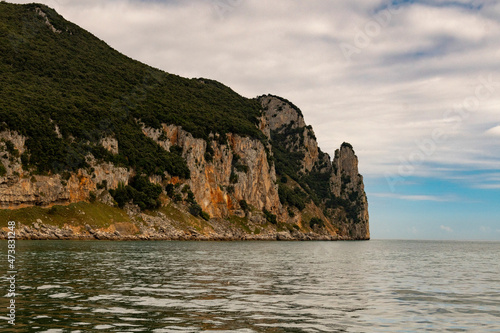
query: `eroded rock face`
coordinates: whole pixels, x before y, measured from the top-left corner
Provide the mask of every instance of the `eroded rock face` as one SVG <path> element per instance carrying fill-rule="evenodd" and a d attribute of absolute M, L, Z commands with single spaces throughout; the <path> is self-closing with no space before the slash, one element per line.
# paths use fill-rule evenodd
<path fill-rule="evenodd" d="M 127 184 L 131 174 L 126 168 L 116 167 L 108 163 L 93 166 L 94 172 L 91 176 L 84 170 L 79 170 L 78 173 L 73 174 L 67 179 L 63 179 L 61 175 L 44 176 L 36 175 L 31 176 L 27 174 L 19 175 L 13 175 L 5 177 L 0 177 L 0 208 L 5 209 L 5 208 L 16 209 L 35 205 L 40 206 L 50 206 L 54 204 L 66 204 L 88 200 L 90 191 L 96 191 L 97 185 L 102 183 L 105 179 L 109 188 L 116 188 L 120 182 Z"/>
<path fill-rule="evenodd" d="M 302 151 L 304 155 L 301 172 L 308 172 L 312 170 L 319 157 L 319 151 L 317 142 L 313 130 L 311 126 L 306 126 L 302 113 L 297 108 L 286 101 L 274 96 L 269 95 L 261 97 L 261 102 L 264 112 L 263 119 L 260 127 L 264 134 L 271 140 L 273 132 L 282 134 L 288 131 L 299 131 L 302 139 L 301 142 L 292 140 L 288 143 L 290 150 Z"/>
<path fill-rule="evenodd" d="M 357 239 L 370 239 L 369 224 L 368 203 L 364 188 L 363 177 L 359 174 L 358 167 L 358 159 L 351 146 L 347 144 L 343 144 L 335 153 L 335 157 L 333 161 L 333 171 L 331 179 L 331 185 L 333 193 L 337 196 L 345 200 L 351 200 L 352 196 L 356 198 L 352 204 L 358 208 L 358 216 L 357 223 L 351 229 L 347 231 L 353 237 Z"/>
<path fill-rule="evenodd" d="M 235 215 L 257 224 L 267 223 L 262 210 L 275 214 L 279 223 L 285 223 L 292 232 L 292 226 L 300 227 L 302 231 L 307 230 L 324 239 L 370 239 L 368 206 L 362 178 L 358 170 L 358 160 L 351 146 L 345 143 L 336 151 L 334 160 L 320 150 L 312 128 L 306 124 L 300 110 L 286 100 L 273 96 L 262 96 L 260 100 L 264 108 L 258 126 L 270 142 L 228 133 L 223 139 L 216 134 L 209 140 L 195 138 L 179 126 L 166 124 L 157 129 L 143 126 L 143 133 L 169 152 L 175 145 L 185 160 L 190 171 L 190 179 L 179 179 L 170 175 L 150 177 L 150 181 L 164 186 L 168 183 L 187 185 L 201 208 L 220 224 L 227 216 Z M 20 156 L 25 150 L 26 138 L 13 131 L 0 132 L 0 160 L 6 171 L 0 178 L 0 208 L 13 209 L 36 205 L 48 206 L 89 200 L 91 192 L 99 192 L 98 185 L 106 184 L 107 189 L 116 189 L 121 182 L 126 185 L 134 174 L 133 170 L 94 160 L 92 156 L 88 156 L 87 161 L 91 167 L 87 170 L 79 170 L 64 177 L 60 175 L 32 175 L 23 169 Z M 298 173 L 300 178 L 310 174 L 326 175 L 325 182 L 331 193 L 331 197 L 321 198 L 319 202 L 308 201 L 303 211 L 283 204 L 279 197 L 277 175 L 274 164 L 269 159 L 273 154 L 273 142 L 277 137 L 282 141 L 284 149 L 292 153 L 300 153 Z M 113 136 L 101 139 L 101 145 L 114 155 L 119 153 L 118 141 Z M 326 222 L 324 226 L 310 226 L 311 215 Z M 7 141 L 11 142 L 17 152 L 12 154 L 6 150 Z M 113 199 L 105 193 L 100 198 L 107 198 L 106 203 L 113 206 Z M 339 201 L 342 207 L 328 205 L 330 199 Z M 297 182 L 296 186 L 307 192 L 304 183 Z M 244 210 L 240 201 L 244 201 L 252 210 Z M 165 204 L 169 199 L 162 199 Z"/>
<path fill-rule="evenodd" d="M 207 141 L 195 138 L 178 126 L 162 124 L 162 129 L 143 128 L 143 133 L 154 140 L 162 147 L 168 151 L 174 145 L 182 148 L 182 155 L 185 159 L 190 170 L 190 179 L 186 181 L 203 210 L 213 217 L 224 217 L 240 209 L 239 201 L 244 200 L 249 204 L 260 210 L 266 209 L 276 214 L 281 208 L 276 183 L 276 177 L 274 167 L 269 166 L 265 146 L 258 140 L 231 134 L 227 134 L 226 144 L 220 144 L 219 140 Z M 212 152 L 207 156 L 207 144 L 209 144 Z"/>
<path fill-rule="evenodd" d="M 261 97 L 261 103 L 264 109 L 268 125 L 271 131 L 276 130 L 282 127 L 282 126 L 291 124 L 293 128 L 301 128 L 306 126 L 304 119 L 300 111 L 294 107 L 289 103 L 279 98 L 270 95 Z"/>
<path fill-rule="evenodd" d="M 36 13 L 44 19 L 46 26 L 54 33 L 59 34 L 63 31 L 61 31 L 55 28 L 49 20 L 46 13 L 40 8 L 36 8 Z"/>
<path fill-rule="evenodd" d="M 272 95 L 259 97 L 264 113 L 259 127 L 270 140 L 280 140 L 280 147 L 295 156 L 304 156 L 300 161 L 300 168 L 296 173 L 296 178 L 304 178 L 311 174 L 318 175 L 324 175 L 328 183 L 332 198 L 341 208 L 328 208 L 337 206 L 328 204 L 328 198 L 324 198 L 315 209 L 309 206 L 308 214 L 314 211 L 314 215 L 322 219 L 327 219 L 329 223 L 325 226 L 332 234 L 336 232 L 343 237 L 354 239 L 370 239 L 369 226 L 368 205 L 364 189 L 363 178 L 359 173 L 358 166 L 358 160 L 350 144 L 343 144 L 340 149 L 335 152 L 335 159 L 331 161 L 329 155 L 321 152 L 319 148 L 312 128 L 307 126 L 299 109 L 286 100 Z M 302 212 L 296 212 L 300 216 L 288 217 L 296 221 L 303 221 Z M 295 185 L 307 192 L 307 184 L 302 183 Z M 321 212 L 328 211 L 328 217 Z"/>
<path fill-rule="evenodd" d="M 0 140 L 3 142 L 0 142 L 0 150 L 2 151 L 6 151 L 5 146 L 6 148 L 6 146 L 5 142 L 8 141 L 12 142 L 15 147 L 19 152 L 19 154 L 23 154 L 25 150 L 25 146 L 26 138 L 15 131 L 11 131 L 7 130 L 5 131 L 0 132 Z"/>
<path fill-rule="evenodd" d="M 100 140 L 101 145 L 112 154 L 118 154 L 119 152 L 118 142 L 116 138 L 110 137 L 106 137 Z"/>
<path fill-rule="evenodd" d="M 241 208 L 238 201 L 243 200 L 258 210 L 266 209 L 276 214 L 281 208 L 277 188 L 274 168 L 269 165 L 265 147 L 259 140 L 228 134 L 226 144 L 220 144 L 218 140 L 211 141 L 211 149 L 210 160 L 207 161 L 207 141 L 195 138 L 178 126 L 164 124 L 162 129 L 143 128 L 143 133 L 154 140 L 167 151 L 174 145 L 182 148 L 182 155 L 186 160 L 192 177 L 187 180 L 177 180 L 189 185 L 197 201 L 205 211 L 213 217 L 224 217 Z M 92 171 L 80 170 L 64 180 L 60 174 L 48 176 L 31 175 L 22 169 L 20 158 L 8 156 L 4 164 L 8 172 L 4 177 L 0 177 L 0 204 L 2 208 L 19 208 L 34 205 L 49 206 L 53 204 L 64 204 L 88 200 L 90 191 L 96 191 L 98 184 L 106 183 L 108 189 L 117 188 L 119 183 L 127 184 L 133 173 L 125 168 L 117 167 L 110 163 L 98 163 L 89 157 Z M 25 138 L 13 132 L 3 132 L 0 137 L 13 142 L 19 152 L 24 152 Z M 114 138 L 104 138 L 100 143 L 112 153 L 118 153 L 118 144 Z M 153 177 L 149 180 L 161 184 L 161 177 Z M 235 168 L 236 160 L 239 167 Z"/>
<path fill-rule="evenodd" d="M 6 174 L 0 178 L 0 209 L 16 209 L 35 205 L 40 206 L 49 206 L 55 204 L 67 204 L 75 202 L 88 200 L 90 192 L 96 190 L 98 184 L 107 183 L 108 188 L 116 188 L 120 182 L 127 184 L 132 173 L 127 168 L 117 167 L 110 163 L 98 163 L 91 157 L 87 158 L 93 172 L 85 170 L 79 170 L 65 178 L 61 174 L 47 175 L 32 175 L 23 169 L 20 156 L 25 150 L 25 144 L 26 138 L 13 131 L 0 132 L 0 139 L 4 139 L 0 144 L 0 161 L 6 170 Z M 7 152 L 7 142 L 13 143 L 15 154 Z"/>

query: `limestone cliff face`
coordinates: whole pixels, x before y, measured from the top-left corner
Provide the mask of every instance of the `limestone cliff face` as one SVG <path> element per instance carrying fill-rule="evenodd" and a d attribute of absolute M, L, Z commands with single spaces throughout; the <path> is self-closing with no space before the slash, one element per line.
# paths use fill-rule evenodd
<path fill-rule="evenodd" d="M 358 159 L 350 145 L 344 143 L 340 149 L 336 150 L 333 162 L 333 170 L 330 181 L 332 192 L 337 196 L 350 203 L 355 211 L 357 218 L 357 223 L 349 229 L 349 225 L 342 224 L 343 231 L 349 234 L 356 239 L 370 239 L 369 224 L 368 203 L 364 188 L 363 177 L 359 174 L 358 167 Z"/>
<path fill-rule="evenodd" d="M 269 165 L 265 146 L 259 140 L 228 134 L 224 144 L 220 144 L 218 140 L 207 141 L 195 138 L 178 126 L 164 124 L 161 129 L 144 128 L 143 132 L 168 151 L 173 146 L 180 147 L 191 173 L 190 179 L 182 180 L 166 175 L 171 183 L 182 183 L 188 185 L 195 196 L 196 200 L 211 217 L 225 217 L 231 214 L 242 214 L 239 201 L 243 200 L 258 210 L 266 209 L 275 214 L 282 210 L 278 195 L 274 166 Z M 89 156 L 91 170 L 78 170 L 65 178 L 61 175 L 32 175 L 23 169 L 19 155 L 15 157 L 6 152 L 2 161 L 7 173 L 0 179 L 0 204 L 2 208 L 19 208 L 33 205 L 48 206 L 55 204 L 64 204 L 87 200 L 91 191 L 96 191 L 99 184 L 106 183 L 108 189 L 117 188 L 119 183 L 127 184 L 133 173 L 125 168 L 117 167 L 110 163 L 98 163 Z M 16 150 L 21 154 L 24 150 L 25 138 L 14 132 L 2 132 L 0 137 L 14 144 Z M 115 139 L 107 138 L 102 140 L 103 147 L 117 154 L 119 147 Z M 161 177 L 151 177 L 151 181 L 161 184 Z M 211 153 L 207 155 L 207 144 L 210 144 Z M 0 148 L 5 149 L 6 144 L 2 142 Z"/>
<path fill-rule="evenodd" d="M 260 210 L 266 209 L 276 214 L 281 208 L 276 183 L 276 177 L 274 167 L 270 166 L 267 159 L 266 149 L 262 143 L 258 140 L 232 134 L 228 134 L 224 144 L 218 143 L 222 140 L 212 140 L 208 142 L 202 139 L 193 138 L 193 136 L 178 126 L 162 124 L 162 129 L 143 128 L 144 134 L 156 141 L 159 145 L 168 151 L 173 145 L 182 148 L 182 155 L 185 159 L 190 170 L 190 179 L 185 181 L 195 195 L 196 200 L 200 205 L 210 216 L 222 218 L 234 213 L 241 214 L 240 200 L 244 200 L 249 204 Z M 207 154 L 207 145 L 211 146 Z M 173 182 L 180 181 L 173 178 Z"/>
<path fill-rule="evenodd" d="M 79 170 L 74 173 L 62 175 L 58 174 L 50 175 L 33 175 L 23 169 L 20 156 L 25 150 L 25 138 L 15 132 L 5 131 L 0 133 L 0 139 L 4 139 L 0 144 L 0 161 L 6 170 L 4 175 L 0 177 L 0 209 L 8 208 L 13 209 L 31 206 L 50 206 L 54 204 L 68 204 L 74 202 L 89 200 L 89 192 L 97 190 L 97 185 L 106 182 L 109 188 L 116 188 L 120 182 L 127 184 L 132 173 L 125 168 L 115 166 L 110 163 L 97 163 L 93 158 L 89 157 L 88 161 L 91 166 L 91 170 Z M 7 148 L 7 142 L 12 143 L 14 152 L 9 152 Z"/>
<path fill-rule="evenodd" d="M 286 125 L 290 125 L 294 128 L 301 128 L 306 127 L 304 119 L 301 112 L 287 101 L 271 95 L 261 97 L 261 103 L 265 111 L 265 116 L 270 130 L 276 130 Z"/>
<path fill-rule="evenodd" d="M 290 102 L 277 96 L 266 95 L 259 97 L 264 113 L 260 128 L 271 142 L 280 166 L 277 170 L 278 176 L 293 180 L 280 185 L 283 189 L 283 193 L 294 191 L 294 195 L 288 203 L 288 210 L 293 212 L 289 218 L 293 220 L 305 220 L 307 216 L 313 215 L 326 220 L 325 228 L 343 237 L 354 239 L 370 239 L 369 226 L 368 205 L 364 188 L 363 179 L 358 170 L 358 160 L 351 145 L 344 143 L 335 153 L 335 157 L 332 162 L 329 155 L 322 152 L 319 148 L 312 128 L 306 124 L 300 110 Z M 313 200 L 315 204 L 310 204 L 303 208 L 296 203 L 305 192 L 310 196 L 303 201 Z"/>
<path fill-rule="evenodd" d="M 306 125 L 301 111 L 289 102 L 274 96 L 269 95 L 261 97 L 261 101 L 264 111 L 264 122 L 265 126 L 260 130 L 272 141 L 272 132 L 282 134 L 286 131 L 291 131 L 298 132 L 302 138 L 302 141 L 292 140 L 286 143 L 288 149 L 296 151 L 301 151 L 304 155 L 302 161 L 301 171 L 306 172 L 311 171 L 314 165 L 318 161 L 319 155 L 319 151 L 317 142 L 312 127 Z"/>
<path fill-rule="evenodd" d="M 185 160 L 190 172 L 190 179 L 181 179 L 169 175 L 149 177 L 151 182 L 164 186 L 173 184 L 180 188 L 186 187 L 203 210 L 220 223 L 232 215 L 246 219 L 258 229 L 274 218 L 281 227 L 299 233 L 291 238 L 304 239 L 369 239 L 368 206 L 362 178 L 358 171 L 358 161 L 351 146 L 345 143 L 336 152 L 333 160 L 319 149 L 313 129 L 307 126 L 299 109 L 286 100 L 271 95 L 259 97 L 263 110 L 258 126 L 268 141 L 228 133 L 223 138 L 216 134 L 206 140 L 195 137 L 177 125 L 162 124 L 160 129 L 150 128 L 142 124 L 143 133 L 167 151 L 177 151 Z M 31 206 L 48 206 L 86 201 L 96 194 L 101 195 L 107 189 L 116 189 L 120 183 L 126 185 L 135 174 L 132 170 L 105 162 L 97 162 L 90 154 L 87 158 L 88 168 L 71 173 L 40 175 L 33 174 L 23 169 L 20 156 L 25 150 L 26 138 L 13 131 L 0 132 L 0 160 L 5 171 L 0 177 L 0 208 L 14 209 Z M 101 145 L 112 154 L 118 154 L 120 150 L 118 141 L 112 136 L 101 139 Z M 108 196 L 100 196 L 100 200 L 113 206 L 113 200 Z M 271 229 L 269 233 L 266 239 L 275 235 Z M 164 197 L 163 204 L 168 204 L 169 200 Z M 302 232 L 311 233 L 307 237 Z"/>
<path fill-rule="evenodd" d="M 84 170 L 79 170 L 76 174 L 71 174 L 69 178 L 65 179 L 60 175 L 45 176 L 24 174 L 17 174 L 4 177 L 0 177 L 0 209 L 8 208 L 14 209 L 32 206 L 50 206 L 56 204 L 68 204 L 70 203 L 89 200 L 90 192 L 96 191 L 97 185 L 106 180 L 109 188 L 116 188 L 120 182 L 127 184 L 131 174 L 126 168 L 118 168 L 108 163 L 94 166 L 94 171 L 91 176 Z"/>

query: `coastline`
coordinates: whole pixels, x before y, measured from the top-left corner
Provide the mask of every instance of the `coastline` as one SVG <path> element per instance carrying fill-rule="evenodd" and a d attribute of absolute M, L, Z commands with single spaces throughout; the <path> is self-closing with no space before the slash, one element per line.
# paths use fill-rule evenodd
<path fill-rule="evenodd" d="M 321 234 L 313 232 L 304 233 L 296 230 L 292 231 L 268 231 L 258 234 L 244 233 L 238 230 L 231 230 L 218 233 L 214 232 L 203 234 L 193 230 L 155 231 L 151 229 L 142 230 L 142 232 L 133 232 L 134 227 L 121 225 L 121 233 L 116 227 L 103 229 L 99 228 L 94 229 L 87 225 L 83 227 L 73 227 L 67 226 L 60 228 L 56 226 L 36 223 L 31 226 L 24 225 L 19 223 L 16 227 L 16 240 L 96 240 L 119 241 L 158 241 L 162 240 L 171 241 L 242 241 L 246 240 L 253 241 L 343 241 L 368 240 L 370 239 L 357 239 L 349 237 L 334 235 Z M 0 228 L 0 240 L 6 240 L 9 232 L 8 228 Z"/>

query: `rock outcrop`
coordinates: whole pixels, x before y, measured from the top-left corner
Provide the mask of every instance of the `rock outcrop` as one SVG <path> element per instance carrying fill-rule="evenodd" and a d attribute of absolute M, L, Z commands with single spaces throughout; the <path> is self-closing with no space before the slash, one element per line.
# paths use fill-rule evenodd
<path fill-rule="evenodd" d="M 171 231 L 168 235 L 148 231 L 147 239 L 231 239 L 350 239 L 369 239 L 368 208 L 362 177 L 358 171 L 358 161 L 351 146 L 345 143 L 336 151 L 334 160 L 320 150 L 311 126 L 307 126 L 299 109 L 289 102 L 274 96 L 262 96 L 260 100 L 263 110 L 259 126 L 269 143 L 262 140 L 228 133 L 224 139 L 215 134 L 210 141 L 196 138 L 180 126 L 164 124 L 158 129 L 148 127 L 143 124 L 143 133 L 167 151 L 177 149 L 185 160 L 190 172 L 190 179 L 181 179 L 167 175 L 163 177 L 149 177 L 151 182 L 162 185 L 173 184 L 178 187 L 185 186 L 194 195 L 194 200 L 210 217 L 213 225 L 231 216 L 238 216 L 252 223 L 280 223 L 291 230 L 295 227 L 295 236 L 285 235 L 278 236 L 276 226 L 265 235 L 244 236 L 241 231 L 201 236 L 181 235 Z M 116 166 L 109 162 L 99 162 L 91 156 L 86 157 L 91 167 L 71 173 L 36 175 L 24 170 L 20 156 L 24 151 L 26 138 L 13 131 L 3 131 L 0 135 L 1 160 L 6 171 L 0 179 L 0 204 L 3 209 L 16 209 L 33 206 L 48 207 L 92 200 L 97 197 L 111 205 L 116 204 L 106 190 L 116 189 L 122 183 L 125 187 L 134 174 L 133 170 Z M 68 234 L 68 230 L 57 229 L 50 238 L 96 238 L 94 234 L 86 232 Z M 118 141 L 110 136 L 101 140 L 102 146 L 112 154 L 118 154 L 119 148 Z M 307 180 L 314 177 L 324 178 L 328 195 L 317 193 L 323 190 Z M 283 152 L 295 159 L 295 170 L 283 168 Z M 26 227 L 26 238 L 44 238 L 39 230 Z M 121 237 L 103 230 L 98 238 L 114 239 Z M 287 198 L 291 190 L 301 198 L 297 204 Z M 319 221 L 316 226 L 312 221 L 313 216 Z M 171 201 L 164 199 L 164 204 Z"/>
<path fill-rule="evenodd" d="M 350 203 L 351 207 L 356 211 L 356 217 L 358 222 L 354 226 L 350 226 L 343 223 L 341 227 L 344 234 L 348 234 L 355 239 L 370 239 L 369 224 L 368 203 L 364 188 L 363 177 L 359 174 L 358 167 L 358 159 L 353 150 L 352 146 L 344 143 L 339 150 L 336 150 L 333 162 L 333 171 L 331 179 L 331 184 L 332 192 L 337 196 Z"/>
<path fill-rule="evenodd" d="M 82 169 L 72 173 L 67 172 L 62 174 L 43 175 L 33 174 L 23 168 L 20 155 L 25 151 L 25 138 L 17 133 L 10 131 L 0 132 L 0 161 L 5 169 L 5 174 L 0 177 L 0 209 L 17 209 L 32 206 L 42 206 L 49 207 L 56 204 L 67 204 L 75 202 L 88 200 L 91 192 L 96 191 L 98 184 L 105 183 L 111 188 L 117 188 L 119 183 L 127 184 L 132 174 L 127 168 L 117 167 L 110 163 L 97 163 L 90 155 L 88 159 L 91 166 L 88 170 Z"/>
<path fill-rule="evenodd" d="M 276 214 L 281 208 L 276 185 L 276 177 L 274 167 L 270 166 L 267 158 L 266 147 L 258 140 L 233 134 L 228 134 L 224 144 L 220 144 L 218 140 L 207 141 L 195 138 L 179 126 L 163 124 L 161 129 L 143 128 L 144 134 L 156 141 L 160 146 L 167 150 L 174 146 L 180 147 L 190 171 L 190 179 L 186 181 L 202 209 L 212 216 L 220 218 L 230 215 L 236 210 L 241 210 L 239 202 L 243 200 L 259 210 L 266 209 Z"/>
<path fill-rule="evenodd" d="M 264 118 L 261 122 L 261 129 L 271 142 L 279 164 L 277 172 L 286 183 L 279 184 L 283 187 L 283 193 L 289 193 L 292 189 L 296 195 L 288 203 L 289 218 L 299 215 L 301 220 L 305 220 L 305 215 L 313 215 L 325 221 L 327 230 L 355 239 L 370 239 L 369 226 L 368 205 L 363 182 L 363 177 L 359 174 L 358 165 L 358 160 L 351 145 L 343 142 L 341 148 L 337 150 L 333 161 L 319 149 L 313 129 L 305 123 L 302 113 L 295 105 L 285 99 L 271 95 L 260 96 L 260 101 L 264 111 Z M 306 209 L 293 209 L 301 206 L 299 197 L 300 192 L 308 195 L 302 194 L 304 201 L 312 199 L 313 203 Z"/>

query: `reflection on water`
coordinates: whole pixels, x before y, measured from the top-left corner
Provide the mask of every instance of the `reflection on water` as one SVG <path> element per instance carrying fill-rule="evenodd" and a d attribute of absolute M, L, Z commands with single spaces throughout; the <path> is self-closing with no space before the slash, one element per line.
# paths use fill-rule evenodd
<path fill-rule="evenodd" d="M 109 331 L 116 332 L 195 332 L 206 330 L 240 332 L 424 332 L 459 331 L 500 332 L 500 243 L 474 242 L 413 242 L 391 241 L 347 242 L 131 242 L 77 241 L 17 241 L 18 288 L 16 329 L 20 331 L 65 332 Z M 0 328 L 9 328 L 2 316 Z M 2 253 L 6 253 L 6 242 L 1 242 Z M 5 309 L 8 299 L 3 298 L 1 306 Z"/>

